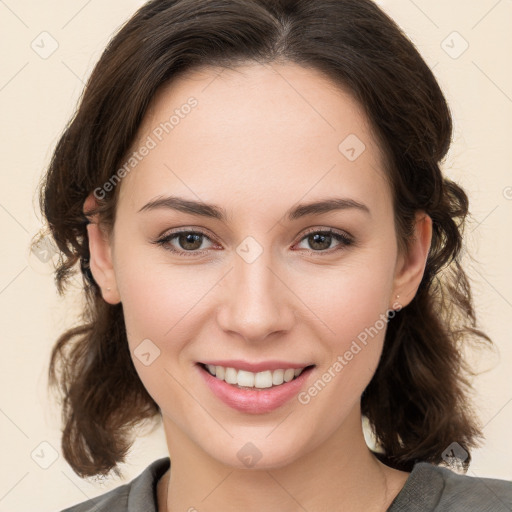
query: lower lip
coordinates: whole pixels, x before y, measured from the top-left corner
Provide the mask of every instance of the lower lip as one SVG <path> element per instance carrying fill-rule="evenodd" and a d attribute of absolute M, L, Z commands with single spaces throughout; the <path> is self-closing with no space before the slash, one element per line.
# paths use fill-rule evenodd
<path fill-rule="evenodd" d="M 240 389 L 213 376 L 199 364 L 196 364 L 203 378 L 210 389 L 220 400 L 229 406 L 239 411 L 252 414 L 258 414 L 270 412 L 281 406 L 299 393 L 314 367 L 311 367 L 304 371 L 296 378 L 286 383 L 270 388 L 265 388 L 260 390 L 252 389 Z"/>

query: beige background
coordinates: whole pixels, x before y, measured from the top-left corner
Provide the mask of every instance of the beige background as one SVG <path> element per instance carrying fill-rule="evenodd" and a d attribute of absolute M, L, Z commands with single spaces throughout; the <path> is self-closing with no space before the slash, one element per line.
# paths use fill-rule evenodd
<path fill-rule="evenodd" d="M 36 510 L 43 512 L 59 510 L 121 484 L 115 478 L 102 483 L 83 481 L 75 475 L 60 453 L 59 410 L 46 394 L 46 373 L 50 349 L 59 332 L 73 323 L 79 296 L 57 297 L 49 265 L 28 252 L 29 241 L 42 225 L 37 205 L 36 187 L 62 129 L 72 113 L 84 83 L 114 30 L 118 28 L 142 2 L 131 0 L 52 0 L 46 1 L 0 0 L 0 34 L 1 42 L 0 97 L 2 158 L 0 176 L 0 229 L 2 234 L 0 275 L 1 377 L 0 424 L 1 433 L 0 512 Z M 467 232 L 467 244 L 477 260 L 469 266 L 482 328 L 494 339 L 498 350 L 493 357 L 475 359 L 486 372 L 475 380 L 476 400 L 486 435 L 486 446 L 474 452 L 469 474 L 512 479 L 510 427 L 512 423 L 512 347 L 510 331 L 512 312 L 511 232 L 512 216 L 512 77 L 510 54 L 512 47 L 512 0 L 386 0 L 378 2 L 403 28 L 432 67 L 450 103 L 455 122 L 454 142 L 445 166 L 445 173 L 465 186 L 470 197 L 473 220 Z M 125 480 L 130 480 L 155 459 L 168 454 L 161 429 L 137 440 L 125 469 Z M 51 56 L 39 55 L 51 50 L 54 43 L 59 46 Z"/>

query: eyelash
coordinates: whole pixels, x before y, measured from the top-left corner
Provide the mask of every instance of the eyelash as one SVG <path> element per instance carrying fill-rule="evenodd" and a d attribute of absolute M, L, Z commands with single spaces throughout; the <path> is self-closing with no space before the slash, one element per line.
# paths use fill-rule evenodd
<path fill-rule="evenodd" d="M 170 248 L 169 242 L 181 234 L 198 234 L 203 236 L 212 241 L 208 235 L 204 231 L 198 230 L 178 230 L 170 233 L 153 242 L 152 243 L 162 247 L 166 250 L 179 256 L 192 257 L 198 257 L 204 255 L 208 250 L 198 251 L 184 251 Z M 328 235 L 341 242 L 341 246 L 337 248 L 319 251 L 305 250 L 311 255 L 333 254 L 331 253 L 341 250 L 354 244 L 354 240 L 347 235 L 329 228 L 330 229 L 323 230 L 313 229 L 305 233 L 303 237 L 298 241 L 301 242 L 311 234 L 317 234 Z"/>

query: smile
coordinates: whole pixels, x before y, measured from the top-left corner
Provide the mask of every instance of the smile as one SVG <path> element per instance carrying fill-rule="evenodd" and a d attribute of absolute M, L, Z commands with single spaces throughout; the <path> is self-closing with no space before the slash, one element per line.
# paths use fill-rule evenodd
<path fill-rule="evenodd" d="M 208 364 L 203 366 L 210 374 L 218 379 L 242 389 L 249 389 L 256 388 L 261 389 L 275 387 L 291 381 L 300 375 L 307 367 L 294 369 L 292 368 L 260 371 L 256 373 L 231 367 L 216 366 Z"/>
<path fill-rule="evenodd" d="M 315 367 L 314 364 L 299 368 L 284 368 L 269 369 L 256 372 L 240 369 L 231 366 L 209 365 L 197 362 L 196 366 L 202 381 L 206 384 L 206 388 L 219 400 L 231 408 L 243 413 L 254 414 L 260 414 L 269 413 L 279 408 L 296 396 L 306 386 Z M 211 372 L 215 371 L 215 375 Z"/>

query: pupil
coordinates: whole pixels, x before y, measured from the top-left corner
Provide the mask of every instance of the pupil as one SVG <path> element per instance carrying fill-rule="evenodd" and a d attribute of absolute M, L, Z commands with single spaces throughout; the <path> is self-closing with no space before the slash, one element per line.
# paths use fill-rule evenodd
<path fill-rule="evenodd" d="M 200 247 L 201 243 L 200 243 L 202 235 L 198 234 L 188 233 L 184 235 L 181 235 L 180 239 L 180 245 L 185 249 L 196 249 Z M 198 240 L 199 241 L 199 245 L 197 245 Z M 192 247 L 188 246 L 190 243 Z M 184 243 L 181 243 L 183 241 L 184 239 Z M 195 246 L 193 245 L 196 244 Z"/>
<path fill-rule="evenodd" d="M 331 235 L 319 234 L 318 233 L 311 236 L 310 239 L 312 242 L 312 247 L 316 248 L 317 249 L 324 249 L 329 247 L 330 245 Z M 327 240 L 328 242 L 327 246 L 325 246 L 325 241 Z M 320 244 L 320 247 L 315 247 L 316 244 Z M 322 241 L 324 244 L 323 248 L 322 246 Z"/>

